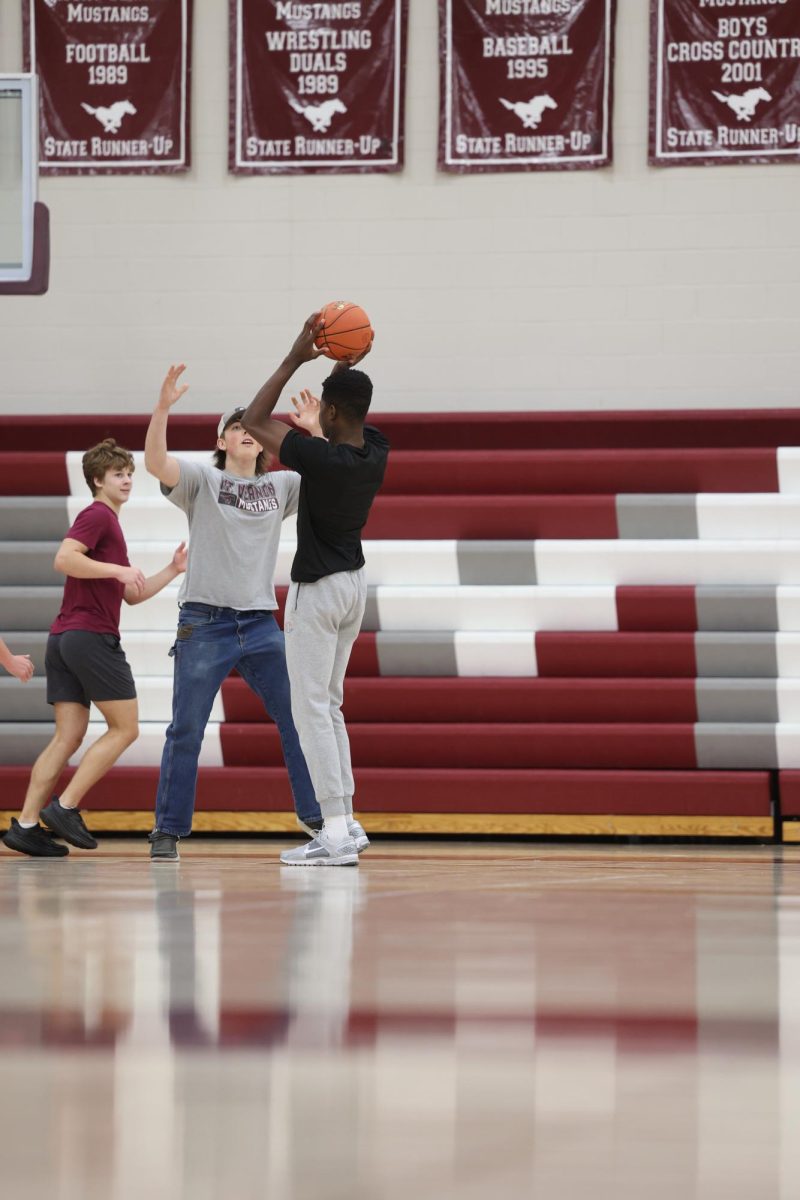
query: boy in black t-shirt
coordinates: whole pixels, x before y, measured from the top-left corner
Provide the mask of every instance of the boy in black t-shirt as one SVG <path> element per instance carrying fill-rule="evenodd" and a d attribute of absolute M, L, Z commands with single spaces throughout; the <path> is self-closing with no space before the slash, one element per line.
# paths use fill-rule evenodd
<path fill-rule="evenodd" d="M 319 356 L 313 342 L 321 328 L 318 313 L 307 321 L 286 358 L 262 387 L 242 417 L 242 425 L 264 446 L 301 475 L 297 524 L 298 545 L 292 568 L 284 626 L 293 716 L 324 820 L 320 830 L 305 826 L 313 841 L 280 857 L 287 865 L 354 865 L 369 839 L 353 815 L 353 782 L 348 738 L 341 710 L 344 678 L 352 647 L 360 629 L 366 601 L 366 582 L 361 532 L 383 478 L 390 444 L 378 430 L 363 424 L 372 397 L 372 381 L 349 362 L 340 363 L 324 382 L 321 401 L 305 391 L 294 401 L 294 423 L 313 435 L 309 438 L 270 417 L 284 387 L 299 366 Z"/>

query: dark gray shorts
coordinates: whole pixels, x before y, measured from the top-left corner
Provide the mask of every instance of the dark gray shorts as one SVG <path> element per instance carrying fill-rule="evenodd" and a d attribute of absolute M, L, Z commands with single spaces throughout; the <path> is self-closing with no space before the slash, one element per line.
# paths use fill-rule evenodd
<path fill-rule="evenodd" d="M 110 701 L 136 699 L 136 692 L 133 676 L 118 637 L 108 634 L 77 630 L 49 636 L 46 649 L 45 666 L 47 685 L 47 701 L 50 705 L 62 702 L 79 703 L 88 708 L 91 701 Z"/>

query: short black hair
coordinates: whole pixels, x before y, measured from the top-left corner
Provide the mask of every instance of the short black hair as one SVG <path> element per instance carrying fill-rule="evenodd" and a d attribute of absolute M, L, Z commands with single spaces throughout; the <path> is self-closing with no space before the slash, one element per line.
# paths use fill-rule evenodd
<path fill-rule="evenodd" d="M 363 422 L 369 409 L 372 397 L 373 387 L 371 379 L 363 372 L 354 368 L 347 368 L 332 373 L 324 381 L 322 387 L 322 399 L 330 404 L 334 404 L 346 418 L 356 422 Z"/>

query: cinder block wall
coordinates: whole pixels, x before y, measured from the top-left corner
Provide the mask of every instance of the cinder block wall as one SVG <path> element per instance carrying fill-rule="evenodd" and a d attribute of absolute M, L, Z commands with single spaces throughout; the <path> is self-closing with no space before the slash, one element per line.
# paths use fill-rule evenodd
<path fill-rule="evenodd" d="M 405 171 L 397 176 L 231 178 L 227 173 L 228 67 L 227 0 L 194 0 L 193 167 L 186 177 L 42 179 L 39 194 L 51 209 L 53 254 L 51 291 L 43 298 L 0 298 L 1 412 L 147 411 L 167 363 L 181 358 L 190 365 L 188 406 L 215 412 L 233 400 L 247 400 L 308 312 L 330 298 L 353 298 L 369 309 L 379 334 L 370 364 L 384 409 L 581 409 L 787 406 L 795 403 L 800 365 L 800 167 L 795 165 L 654 170 L 646 167 L 648 6 L 643 0 L 618 0 L 614 166 L 607 171 L 450 177 L 436 172 L 439 73 L 436 0 L 411 0 Z M 0 71 L 17 71 L 22 65 L 20 0 L 0 0 Z M 323 376 L 322 366 L 313 366 L 302 379 L 312 387 Z"/>

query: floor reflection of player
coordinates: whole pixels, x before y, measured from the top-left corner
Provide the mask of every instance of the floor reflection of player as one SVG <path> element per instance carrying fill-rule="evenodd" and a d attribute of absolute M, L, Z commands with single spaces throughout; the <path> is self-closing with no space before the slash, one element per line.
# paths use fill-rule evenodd
<path fill-rule="evenodd" d="M 351 984 L 355 913 L 364 901 L 367 880 L 355 872 L 337 872 L 330 876 L 326 873 L 293 871 L 290 867 L 281 867 L 281 889 L 295 894 L 286 966 L 285 985 L 289 1024 L 287 1039 L 290 1046 L 338 1046 L 346 1041 L 351 1003 Z"/>
<path fill-rule="evenodd" d="M 212 1039 L 212 1032 L 204 1026 L 198 1015 L 198 986 L 196 912 L 196 887 L 190 886 L 180 876 L 154 871 L 152 880 L 155 891 L 155 906 L 158 928 L 158 946 L 167 988 L 168 1021 L 171 1041 L 181 1045 L 208 1044 Z"/>
<path fill-rule="evenodd" d="M 97 896 L 98 882 L 95 865 L 79 860 L 70 865 L 68 888 L 60 874 L 44 872 L 33 863 L 20 862 L 14 872 L 18 941 L 4 950 L 5 986 L 13 977 L 19 997 L 27 1001 L 26 1018 L 30 1028 L 31 996 L 36 998 L 38 1033 L 42 1045 L 111 1047 L 131 1024 L 128 1003 L 134 980 L 134 942 L 125 936 L 126 914 L 112 908 L 102 912 L 93 910 L 89 898 Z M 9 1014 L 4 1011 L 0 1030 L 5 1031 Z"/>

